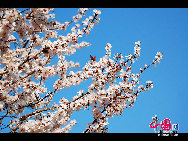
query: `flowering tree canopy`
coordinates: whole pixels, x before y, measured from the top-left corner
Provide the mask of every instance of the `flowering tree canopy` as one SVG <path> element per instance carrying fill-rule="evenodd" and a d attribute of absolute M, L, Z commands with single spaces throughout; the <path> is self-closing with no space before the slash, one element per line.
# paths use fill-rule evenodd
<path fill-rule="evenodd" d="M 151 64 L 145 66 L 139 70 L 139 73 L 133 73 L 131 69 L 132 65 L 140 56 L 141 45 L 140 41 L 135 42 L 134 50 L 134 54 L 125 56 L 119 53 L 111 57 L 111 51 L 112 45 L 108 42 L 105 47 L 106 53 L 98 62 L 95 57 L 90 55 L 90 59 L 80 71 L 67 71 L 72 68 L 76 68 L 80 66 L 79 62 L 67 61 L 65 56 L 70 56 L 83 47 L 87 47 L 91 44 L 85 41 L 80 41 L 80 37 L 87 36 L 97 23 L 99 23 L 101 10 L 93 10 L 93 15 L 87 18 L 83 18 L 86 14 L 89 8 L 79 8 L 77 15 L 73 16 L 72 20 L 64 23 L 56 22 L 54 12 L 52 8 L 32 8 L 21 11 L 14 8 L 1 8 L 0 11 L 0 97 L 0 130 L 4 130 L 5 128 L 9 128 L 11 133 L 18 132 L 46 132 L 61 133 L 68 132 L 76 124 L 76 120 L 71 120 L 71 116 L 74 111 L 91 108 L 94 120 L 89 123 L 83 133 L 102 132 L 107 132 L 108 118 L 122 113 L 125 108 L 132 107 L 137 98 L 140 93 L 151 89 L 153 85 L 152 81 L 147 81 L 145 85 L 139 85 L 139 79 L 142 73 L 152 65 L 154 65 L 162 59 L 162 53 L 158 52 Z M 72 85 L 78 85 L 91 77 L 92 82 L 89 86 L 87 91 L 80 90 L 70 101 L 62 96 L 55 104 L 51 103 L 54 96 L 60 89 L 68 88 Z M 50 77 L 59 76 L 53 85 L 53 90 L 49 90 L 44 84 L 45 81 L 50 81 Z M 73 25 L 70 32 L 66 35 L 62 36 L 57 32 L 66 30 L 71 23 Z M 58 63 L 52 66 L 50 63 L 55 56 L 58 57 Z M 10 119 L 8 123 L 6 119 Z M 32 110 L 27 110 L 29 108 Z"/>

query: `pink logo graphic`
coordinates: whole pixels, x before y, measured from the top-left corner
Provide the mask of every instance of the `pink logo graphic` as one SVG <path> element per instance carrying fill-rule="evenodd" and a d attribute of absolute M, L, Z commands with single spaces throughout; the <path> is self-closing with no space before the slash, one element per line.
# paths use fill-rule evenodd
<path fill-rule="evenodd" d="M 153 122 L 151 122 L 149 126 L 151 127 L 149 128 L 156 128 L 160 125 L 161 125 L 161 129 L 164 130 L 169 131 L 171 128 L 171 123 L 170 119 L 166 118 L 167 119 L 163 119 L 165 120 L 157 124 L 155 123 L 157 123 L 155 119 Z M 154 124 L 154 125 L 153 126 L 153 124 Z"/>
<path fill-rule="evenodd" d="M 159 136 L 178 136 L 177 131 L 178 129 L 179 131 L 179 124 L 171 124 L 171 123 L 170 119 L 167 118 L 162 121 L 159 123 L 157 123 L 159 120 L 155 114 L 155 117 L 152 117 L 153 123 L 152 121 L 149 125 L 150 128 L 154 128 L 155 133 L 158 133 L 158 137 Z M 158 132 L 157 131 L 157 127 L 160 126 L 161 128 L 162 129 Z M 171 127 L 173 131 L 169 131 L 171 130 Z"/>

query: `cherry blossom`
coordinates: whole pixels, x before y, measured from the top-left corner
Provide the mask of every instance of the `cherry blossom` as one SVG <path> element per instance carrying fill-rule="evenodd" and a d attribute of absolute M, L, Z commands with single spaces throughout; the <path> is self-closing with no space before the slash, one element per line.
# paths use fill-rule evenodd
<path fill-rule="evenodd" d="M 55 20 L 55 14 L 52 8 L 31 8 L 21 11 L 14 8 L 0 8 L 0 62 L 1 66 L 0 71 L 0 130 L 4 130 L 5 128 L 9 128 L 11 133 L 21 133 L 25 132 L 38 133 L 44 132 L 51 133 L 66 133 L 70 131 L 77 122 L 76 119 L 72 119 L 72 113 L 84 109 L 92 109 L 93 121 L 87 124 L 87 127 L 84 133 L 98 132 L 103 133 L 107 132 L 109 124 L 108 119 L 114 116 L 122 114 L 126 108 L 132 108 L 140 93 L 151 89 L 153 86 L 153 81 L 146 81 L 146 84 L 139 84 L 140 78 L 143 72 L 151 66 L 156 64 L 156 62 L 160 63 L 163 53 L 157 52 L 155 60 L 148 65 L 147 64 L 136 73 L 132 72 L 132 66 L 139 57 L 141 49 L 141 41 L 135 42 L 134 53 L 125 56 L 120 52 L 111 57 L 111 53 L 112 45 L 108 42 L 104 48 L 106 52 L 103 57 L 99 58 L 93 57 L 83 66 L 78 62 L 68 61 L 66 56 L 71 56 L 79 49 L 92 45 L 86 41 L 80 41 L 80 38 L 91 34 L 95 26 L 100 20 L 101 10 L 93 9 L 93 14 L 85 18 L 86 14 L 90 8 L 82 8 L 78 9 L 78 13 L 72 17 L 72 20 L 61 23 Z M 87 89 L 81 90 L 74 94 L 70 101 L 62 96 L 59 100 L 54 103 L 52 101 L 57 92 L 65 88 L 69 88 L 74 84 L 76 86 L 89 79 L 93 80 Z M 58 76 L 53 85 L 53 89 L 49 89 L 44 84 L 50 80 L 50 78 Z M 66 31 L 70 25 L 71 27 L 70 32 L 66 34 L 60 35 L 59 31 Z M 55 56 L 58 59 L 57 64 L 49 64 Z M 78 71 L 73 71 L 72 68 L 77 68 L 81 66 L 82 69 Z M 7 124 L 5 119 L 10 119 Z"/>

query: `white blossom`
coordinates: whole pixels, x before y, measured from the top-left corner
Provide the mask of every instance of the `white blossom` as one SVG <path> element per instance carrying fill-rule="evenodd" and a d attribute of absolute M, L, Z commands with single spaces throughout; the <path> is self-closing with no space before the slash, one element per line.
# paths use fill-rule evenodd
<path fill-rule="evenodd" d="M 144 69 L 141 68 L 138 74 L 132 72 L 132 64 L 137 60 L 140 55 L 141 46 L 141 41 L 135 42 L 134 50 L 134 54 L 128 54 L 124 59 L 123 54 L 118 53 L 111 59 L 111 53 L 112 45 L 108 42 L 105 47 L 106 52 L 101 58 L 97 56 L 90 56 L 91 59 L 83 66 L 79 62 L 74 62 L 68 57 L 76 53 L 77 49 L 81 49 L 84 47 L 89 47 L 91 44 L 79 38 L 92 34 L 92 30 L 100 20 L 101 10 L 93 9 L 93 14 L 82 20 L 89 8 L 79 8 L 77 14 L 73 16 L 71 21 L 67 21 L 63 23 L 56 21 L 53 8 L 32 8 L 21 11 L 14 8 L 0 8 L 0 14 L 1 18 L 0 25 L 0 110 L 0 126 L 7 125 L 11 132 L 17 132 L 21 133 L 25 132 L 38 133 L 44 132 L 49 133 L 66 133 L 70 131 L 76 123 L 76 120 L 71 120 L 73 112 L 91 108 L 94 120 L 89 123 L 84 133 L 95 132 L 107 132 L 108 119 L 116 115 L 122 114 L 125 108 L 129 107 L 132 108 L 137 99 L 139 93 L 153 88 L 153 81 L 147 81 L 145 86 L 141 85 L 137 86 L 142 73 L 152 65 L 156 65 L 156 61 L 160 62 L 162 58 L 163 54 L 157 51 L 156 58 L 150 65 L 145 65 Z M 65 88 L 69 88 L 73 85 L 76 86 L 89 79 L 91 82 L 87 89 L 80 90 L 74 94 L 71 100 L 65 98 L 61 90 Z M 54 87 L 51 89 L 44 86 L 48 81 Z M 56 95 L 59 90 L 59 102 L 53 99 Z M 63 33 L 70 26 L 70 32 L 60 35 L 62 29 Z M 57 60 L 56 65 L 51 63 L 55 57 Z M 6 124 L 6 118 L 11 120 Z M 80 65 L 82 69 L 79 70 Z"/>

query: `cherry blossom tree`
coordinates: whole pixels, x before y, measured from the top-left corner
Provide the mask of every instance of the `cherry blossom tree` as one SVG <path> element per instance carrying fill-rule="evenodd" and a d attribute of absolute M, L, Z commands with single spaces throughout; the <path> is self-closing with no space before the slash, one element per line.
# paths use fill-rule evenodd
<path fill-rule="evenodd" d="M 111 53 L 112 44 L 107 43 L 105 48 L 106 54 L 97 61 L 96 57 L 90 55 L 90 59 L 80 71 L 68 71 L 72 68 L 79 68 L 80 63 L 66 60 L 66 56 L 70 56 L 83 47 L 88 47 L 90 43 L 80 40 L 83 36 L 87 36 L 99 21 L 101 12 L 100 10 L 93 10 L 93 15 L 86 17 L 86 13 L 90 8 L 80 8 L 75 16 L 73 16 L 71 21 L 61 23 L 55 20 L 55 15 L 52 8 L 31 8 L 21 11 L 14 8 L 1 8 L 0 11 L 0 96 L 0 131 L 9 128 L 11 133 L 34 132 L 42 132 L 65 133 L 69 131 L 76 124 L 76 120 L 71 118 L 72 113 L 84 109 L 92 109 L 93 121 L 88 123 L 84 133 L 91 133 L 96 132 L 103 133 L 107 132 L 108 119 L 115 115 L 122 114 L 125 109 L 132 107 L 140 93 L 153 88 L 153 81 L 148 81 L 142 85 L 139 84 L 139 80 L 143 72 L 151 66 L 160 63 L 163 53 L 157 52 L 155 58 L 150 64 L 138 69 L 138 73 L 133 73 L 131 68 L 134 63 L 140 56 L 141 45 L 140 41 L 135 42 L 134 50 L 134 54 L 125 56 L 121 53 L 115 54 L 112 58 Z M 89 86 L 87 91 L 79 90 L 70 101 L 62 96 L 54 105 L 52 101 L 55 94 L 65 88 L 69 88 L 73 85 L 78 85 L 91 78 L 92 82 Z M 59 76 L 53 85 L 53 90 L 49 90 L 44 84 L 45 81 L 50 81 L 50 77 Z M 59 34 L 59 31 L 65 31 L 69 25 L 72 25 L 71 31 L 65 35 Z M 58 60 L 57 64 L 51 66 L 50 61 L 56 56 Z"/>

